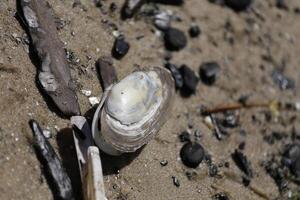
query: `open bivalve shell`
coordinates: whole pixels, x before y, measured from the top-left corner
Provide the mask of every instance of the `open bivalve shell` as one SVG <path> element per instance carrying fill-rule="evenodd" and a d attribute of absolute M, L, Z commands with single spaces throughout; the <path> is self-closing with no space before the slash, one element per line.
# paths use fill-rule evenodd
<path fill-rule="evenodd" d="M 104 93 L 101 101 L 95 113 L 92 126 L 92 130 L 94 139 L 99 148 L 110 155 L 119 155 L 122 153 L 135 151 L 150 141 L 158 132 L 161 127 L 165 122 L 172 106 L 172 102 L 174 94 L 174 81 L 169 71 L 163 68 L 156 67 L 152 67 L 147 70 L 135 71 L 117 83 L 107 88 Z"/>

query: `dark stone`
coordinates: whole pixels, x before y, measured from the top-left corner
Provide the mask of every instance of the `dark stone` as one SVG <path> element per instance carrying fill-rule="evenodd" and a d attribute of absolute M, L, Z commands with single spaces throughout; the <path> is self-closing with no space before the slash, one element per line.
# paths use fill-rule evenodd
<path fill-rule="evenodd" d="M 182 76 L 179 71 L 177 67 L 174 64 L 168 63 L 165 66 L 166 68 L 170 70 L 171 73 L 173 78 L 174 78 L 175 82 L 176 88 L 182 88 L 183 84 L 183 80 Z"/>
<path fill-rule="evenodd" d="M 272 73 L 271 75 L 274 83 L 282 90 L 290 89 L 294 89 L 295 88 L 295 84 L 294 80 L 291 79 L 286 76 L 280 71 L 275 69 Z"/>
<path fill-rule="evenodd" d="M 168 165 L 168 161 L 167 160 L 163 160 L 161 161 L 160 162 L 161 166 L 164 166 Z"/>
<path fill-rule="evenodd" d="M 211 85 L 215 83 L 216 79 L 217 76 L 220 71 L 220 67 L 218 63 L 214 62 L 205 62 L 207 63 L 203 63 L 200 67 L 200 72 L 199 70 L 200 77 L 203 83 L 208 84 L 206 85 Z"/>
<path fill-rule="evenodd" d="M 247 158 L 241 151 L 236 149 L 234 153 L 232 154 L 232 158 L 235 163 L 239 168 L 242 171 L 249 177 L 253 177 L 253 173 L 251 167 L 250 168 L 250 163 L 247 159 Z"/>
<path fill-rule="evenodd" d="M 180 30 L 176 28 L 172 28 L 172 27 L 167 30 L 166 31 L 164 36 L 165 46 L 168 50 L 173 51 L 178 51 L 184 48 L 187 44 L 187 39 L 183 31 Z"/>
<path fill-rule="evenodd" d="M 238 147 L 240 150 L 244 150 L 245 148 L 245 142 L 241 142 Z"/>
<path fill-rule="evenodd" d="M 243 176 L 242 179 L 243 185 L 246 187 L 250 185 L 251 179 L 248 177 Z"/>
<path fill-rule="evenodd" d="M 196 168 L 202 161 L 204 157 L 205 153 L 203 147 L 198 143 L 187 142 L 181 149 L 180 154 L 180 155 L 182 162 L 188 167 L 192 168 Z"/>
<path fill-rule="evenodd" d="M 295 143 L 293 144 L 287 145 L 287 146 L 283 155 L 283 162 L 286 166 L 290 168 L 291 172 L 298 178 L 300 178 L 300 144 Z"/>
<path fill-rule="evenodd" d="M 173 183 L 176 187 L 180 187 L 180 181 L 174 176 L 172 176 Z"/>
<path fill-rule="evenodd" d="M 194 38 L 199 36 L 201 34 L 201 30 L 198 25 L 191 25 L 190 30 L 189 28 L 189 33 L 190 37 Z"/>
<path fill-rule="evenodd" d="M 180 141 L 183 142 L 190 142 L 191 140 L 190 134 L 186 131 L 183 131 L 179 136 Z"/>
<path fill-rule="evenodd" d="M 227 128 L 234 128 L 238 126 L 239 124 L 239 116 L 233 112 L 227 112 L 224 114 L 224 118 L 222 124 L 222 125 Z"/>
<path fill-rule="evenodd" d="M 282 139 L 287 137 L 284 133 L 278 132 L 272 132 L 270 135 L 266 135 L 263 137 L 264 141 L 271 145 L 273 144 L 277 141 L 283 140 Z"/>
<path fill-rule="evenodd" d="M 188 180 L 192 180 L 196 178 L 197 177 L 197 173 L 193 171 L 188 171 L 185 173 L 188 179 Z"/>
<path fill-rule="evenodd" d="M 226 193 L 220 192 L 222 193 L 218 193 L 212 196 L 212 200 L 229 200 L 229 198 Z"/>
<path fill-rule="evenodd" d="M 124 57 L 128 52 L 130 47 L 129 43 L 126 41 L 125 40 L 123 37 L 120 37 L 115 40 L 114 45 L 112 50 L 112 54 L 116 59 L 120 59 Z"/>
<path fill-rule="evenodd" d="M 229 7 L 235 11 L 238 12 L 246 10 L 251 4 L 252 4 L 253 0 L 224 0 L 225 5 Z"/>
<path fill-rule="evenodd" d="M 163 4 L 170 5 L 174 5 L 181 6 L 184 2 L 184 0 L 152 0 L 150 1 Z"/>
<path fill-rule="evenodd" d="M 182 95 L 187 97 L 195 93 L 197 88 L 198 80 L 198 79 L 195 74 L 194 71 L 187 66 L 186 65 L 182 65 L 179 70 L 183 78 L 183 87 L 181 89 L 181 93 Z"/>
<path fill-rule="evenodd" d="M 214 177 L 218 174 L 218 167 L 214 164 L 210 164 L 208 168 L 209 168 L 209 176 Z"/>
<path fill-rule="evenodd" d="M 276 7 L 280 9 L 287 10 L 288 10 L 288 7 L 285 0 L 276 0 Z"/>
<path fill-rule="evenodd" d="M 116 3 L 112 2 L 110 5 L 109 10 L 110 8 L 110 12 L 113 12 L 117 10 L 117 8 L 118 8 Z"/>

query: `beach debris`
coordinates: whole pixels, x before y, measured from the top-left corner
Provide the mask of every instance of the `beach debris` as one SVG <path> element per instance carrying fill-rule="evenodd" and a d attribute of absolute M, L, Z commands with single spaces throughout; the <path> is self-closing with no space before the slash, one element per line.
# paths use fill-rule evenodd
<path fill-rule="evenodd" d="M 205 83 L 207 85 L 213 85 L 215 82 L 218 75 L 220 71 L 220 67 L 218 63 L 213 61 L 211 62 L 206 62 L 202 64 L 201 64 L 199 72 L 200 77 L 203 83 Z"/>
<path fill-rule="evenodd" d="M 130 47 L 129 43 L 127 42 L 123 36 L 119 36 L 121 37 L 116 38 L 114 43 L 112 51 L 112 56 L 113 54 L 114 58 L 119 59 L 123 58 L 128 52 Z"/>
<path fill-rule="evenodd" d="M 283 155 L 283 163 L 289 168 L 293 175 L 299 179 L 300 182 L 300 144 L 296 143 L 293 143 L 286 146 L 285 151 Z"/>
<path fill-rule="evenodd" d="M 295 84 L 294 80 L 291 79 L 283 74 L 284 73 L 276 69 L 274 71 L 273 69 L 271 76 L 273 80 L 274 83 L 282 90 L 293 89 L 295 88 Z"/>
<path fill-rule="evenodd" d="M 158 28 L 160 30 L 164 31 L 168 29 L 170 27 L 172 15 L 169 13 L 165 11 L 161 11 L 156 14 L 155 15 L 153 20 L 154 20 L 153 22 L 156 28 Z"/>
<path fill-rule="evenodd" d="M 100 157 L 100 153 L 98 147 L 94 146 L 94 144 L 90 127 L 85 117 L 79 116 L 71 116 L 71 122 L 73 129 L 73 137 L 76 150 L 79 168 L 81 177 L 83 194 L 84 195 L 84 199 L 89 200 L 107 200 L 105 195 L 105 191 L 103 179 L 102 166 Z"/>
<path fill-rule="evenodd" d="M 104 93 L 94 116 L 92 126 L 93 137 L 98 147 L 109 155 L 119 155 L 126 152 L 134 152 L 141 147 L 149 142 L 157 133 L 166 120 L 172 105 L 172 101 L 175 90 L 174 82 L 171 75 L 167 69 L 156 67 L 150 67 L 150 68 L 133 72 L 117 83 L 109 86 L 104 89 Z M 113 70 L 112 68 L 107 68 L 108 70 L 99 70 L 99 72 L 110 73 L 109 70 Z M 100 74 L 100 77 L 106 77 L 106 74 Z M 107 86 L 108 84 L 103 84 Z"/>
<path fill-rule="evenodd" d="M 197 37 L 201 34 L 201 30 L 199 26 L 195 24 L 192 24 L 189 29 L 189 34 L 191 38 L 196 38 Z"/>
<path fill-rule="evenodd" d="M 248 9 L 250 7 L 254 0 L 224 0 L 225 5 L 237 12 L 243 11 Z"/>
<path fill-rule="evenodd" d="M 183 85 L 181 89 L 181 93 L 183 96 L 187 96 L 187 97 L 195 93 L 196 91 L 199 80 L 194 71 L 191 69 L 186 65 L 182 65 L 179 70 L 182 76 L 183 80 Z"/>
<path fill-rule="evenodd" d="M 166 4 L 169 5 L 174 5 L 181 6 L 184 2 L 184 0 L 171 0 L 173 1 L 167 0 L 149 0 L 156 3 Z"/>
<path fill-rule="evenodd" d="M 145 2 L 146 4 L 146 0 L 126 0 L 123 6 L 121 14 L 123 19 L 125 19 L 133 17 L 141 7 Z"/>
<path fill-rule="evenodd" d="M 54 197 L 60 199 L 65 200 L 69 200 L 74 199 L 71 181 L 56 153 L 51 145 L 45 137 L 41 128 L 38 123 L 34 120 L 30 120 L 29 124 L 32 130 L 34 138 L 34 146 L 38 157 L 41 163 L 45 169 L 46 175 L 45 173 L 47 179 L 51 180 L 50 187 L 53 187 L 53 193 Z"/>
<path fill-rule="evenodd" d="M 168 69 L 169 69 L 173 77 L 173 78 L 175 81 L 176 88 L 179 89 L 183 87 L 183 78 L 176 65 L 169 63 L 168 63 L 164 66 Z"/>
<path fill-rule="evenodd" d="M 173 183 L 176 187 L 180 187 L 180 182 L 178 178 L 174 176 L 171 177 L 173 181 Z"/>
<path fill-rule="evenodd" d="M 219 122 L 216 118 L 215 115 L 212 114 L 210 115 L 209 116 L 212 126 L 212 128 L 216 137 L 218 140 L 222 140 L 225 134 L 226 136 L 227 134 L 227 132 L 222 128 L 224 127 L 221 127 Z"/>
<path fill-rule="evenodd" d="M 90 105 L 93 106 L 98 105 L 100 102 L 100 98 L 99 97 L 95 97 L 93 96 L 88 98 L 89 100 Z"/>
<path fill-rule="evenodd" d="M 216 165 L 212 163 L 208 165 L 209 175 L 211 177 L 216 177 L 214 176 L 218 175 L 218 169 L 217 165 Z"/>
<path fill-rule="evenodd" d="M 232 155 L 232 158 L 235 163 L 241 171 L 243 171 L 248 178 L 252 178 L 253 176 L 252 167 L 251 169 L 250 163 L 245 155 L 238 149 L 236 149 Z"/>
<path fill-rule="evenodd" d="M 224 113 L 224 117 L 222 121 L 222 125 L 226 128 L 234 128 L 238 126 L 239 124 L 239 116 L 238 112 L 237 112 L 228 111 Z"/>
<path fill-rule="evenodd" d="M 229 198 L 227 194 L 223 192 L 219 192 L 221 193 L 214 194 L 212 197 L 212 200 L 229 200 Z"/>
<path fill-rule="evenodd" d="M 168 161 L 167 160 L 163 160 L 161 161 L 160 162 L 161 166 L 167 166 L 168 165 Z"/>
<path fill-rule="evenodd" d="M 195 142 L 188 142 L 181 148 L 180 152 L 180 156 L 183 163 L 183 164 L 187 166 L 187 167 L 194 168 L 198 167 L 204 158 L 204 153 L 205 155 L 204 148 L 199 143 Z"/>
<path fill-rule="evenodd" d="M 165 33 L 164 36 L 165 46 L 167 50 L 174 51 L 178 51 L 184 48 L 187 44 L 187 40 L 186 36 L 184 32 L 176 28 L 169 27 L 164 33 Z"/>
<path fill-rule="evenodd" d="M 191 136 L 189 132 L 185 131 L 183 131 L 179 136 L 180 142 L 190 142 L 191 140 Z"/>
<path fill-rule="evenodd" d="M 72 80 L 63 44 L 58 36 L 55 22 L 48 3 L 44 0 L 21 0 L 20 3 L 22 11 L 22 15 L 31 38 L 32 44 L 35 49 L 40 60 L 40 65 L 38 69 L 38 81 L 43 89 L 51 98 L 55 104 L 63 114 L 67 116 L 78 115 L 80 114 L 80 110 L 75 89 L 75 85 Z"/>
<path fill-rule="evenodd" d="M 85 97 L 90 97 L 92 93 L 91 90 L 87 90 L 83 89 L 81 91 L 83 95 L 87 96 Z"/>
<path fill-rule="evenodd" d="M 280 9 L 287 10 L 289 9 L 286 3 L 287 3 L 286 0 L 276 0 L 276 7 Z"/>

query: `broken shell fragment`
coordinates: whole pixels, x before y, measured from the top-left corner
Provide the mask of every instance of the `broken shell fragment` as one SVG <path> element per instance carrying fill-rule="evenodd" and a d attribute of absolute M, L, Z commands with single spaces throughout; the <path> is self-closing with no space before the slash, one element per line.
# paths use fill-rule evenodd
<path fill-rule="evenodd" d="M 165 69 L 157 67 L 153 67 L 149 69 L 134 72 L 123 79 L 119 82 L 107 88 L 106 89 L 98 108 L 94 116 L 92 127 L 93 136 L 96 143 L 101 150 L 111 155 L 118 155 L 122 153 L 135 151 L 150 141 L 156 134 L 164 123 L 171 108 L 174 91 L 174 81 L 169 71 Z"/>

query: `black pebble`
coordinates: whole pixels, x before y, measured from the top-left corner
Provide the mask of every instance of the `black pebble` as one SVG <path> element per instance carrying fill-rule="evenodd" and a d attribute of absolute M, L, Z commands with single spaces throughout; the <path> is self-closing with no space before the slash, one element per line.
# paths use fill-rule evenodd
<path fill-rule="evenodd" d="M 184 96 L 189 96 L 195 93 L 196 91 L 197 86 L 198 82 L 198 79 L 195 74 L 193 70 L 191 70 L 188 66 L 184 65 L 182 65 L 179 70 L 183 78 L 183 87 L 181 89 L 181 94 Z"/>
<path fill-rule="evenodd" d="M 295 144 L 291 144 L 286 147 L 283 157 L 283 160 L 286 166 L 288 166 L 293 174 L 298 178 L 300 178 L 300 144 L 294 143 Z"/>
<path fill-rule="evenodd" d="M 183 31 L 180 30 L 176 28 L 170 28 L 165 32 L 164 39 L 166 48 L 171 51 L 178 51 L 182 49 L 186 46 L 187 42 L 187 39 Z"/>
<path fill-rule="evenodd" d="M 235 150 L 235 151 L 232 155 L 232 159 L 233 159 L 235 163 L 239 168 L 241 170 L 249 177 L 253 177 L 253 173 L 251 168 L 250 166 L 250 162 L 248 161 L 246 156 L 239 150 Z"/>
<path fill-rule="evenodd" d="M 276 7 L 280 9 L 288 10 L 288 7 L 285 0 L 276 0 Z"/>
<path fill-rule="evenodd" d="M 231 8 L 235 11 L 239 12 L 245 10 L 252 4 L 253 0 L 224 0 L 225 5 Z"/>
<path fill-rule="evenodd" d="M 224 118 L 222 124 L 222 125 L 227 128 L 234 128 L 238 126 L 239 124 L 239 116 L 233 112 L 227 112 L 224 114 Z"/>
<path fill-rule="evenodd" d="M 163 160 L 161 161 L 160 162 L 161 166 L 164 166 L 168 165 L 168 161 L 167 160 Z"/>
<path fill-rule="evenodd" d="M 171 73 L 173 78 L 174 78 L 175 82 L 176 88 L 182 88 L 183 84 L 183 80 L 182 76 L 179 71 L 177 67 L 174 64 L 168 63 L 165 66 L 166 68 L 170 70 Z"/>
<path fill-rule="evenodd" d="M 120 37 L 115 40 L 114 45 L 112 50 L 112 54 L 115 58 L 120 59 L 126 55 L 129 50 L 130 46 L 128 42 L 122 37 Z"/>
<path fill-rule="evenodd" d="M 173 183 L 176 187 L 180 187 L 180 181 L 174 176 L 172 176 Z"/>
<path fill-rule="evenodd" d="M 212 200 L 229 200 L 229 198 L 226 193 L 218 193 L 214 195 L 213 194 Z"/>
<path fill-rule="evenodd" d="M 209 167 L 209 176 L 214 177 L 218 174 L 218 167 L 214 164 L 210 164 Z"/>
<path fill-rule="evenodd" d="M 291 79 L 284 75 L 283 72 L 280 71 L 275 69 L 275 71 L 274 69 L 271 75 L 274 83 L 278 85 L 281 90 L 292 89 L 296 88 L 295 87 L 295 83 L 294 80 Z"/>
<path fill-rule="evenodd" d="M 192 168 L 196 168 L 202 161 L 205 153 L 203 147 L 198 143 L 187 142 L 181 149 L 180 154 L 180 155 L 182 162 L 188 167 Z"/>
<path fill-rule="evenodd" d="M 184 2 L 184 0 L 151 0 L 157 3 L 165 4 L 170 5 L 174 5 L 181 6 Z"/>
<path fill-rule="evenodd" d="M 220 71 L 220 67 L 218 63 L 214 62 L 205 62 L 207 63 L 203 63 L 200 67 L 200 72 L 199 70 L 200 77 L 203 83 L 208 84 L 206 85 L 211 85 L 215 83 L 216 79 L 217 76 Z"/>
<path fill-rule="evenodd" d="M 201 34 L 201 30 L 198 25 L 191 25 L 190 30 L 189 28 L 189 33 L 190 37 L 194 38 L 199 36 Z"/>
<path fill-rule="evenodd" d="M 179 138 L 181 142 L 190 142 L 191 141 L 191 137 L 189 133 L 187 131 L 183 131 L 179 136 Z"/>

